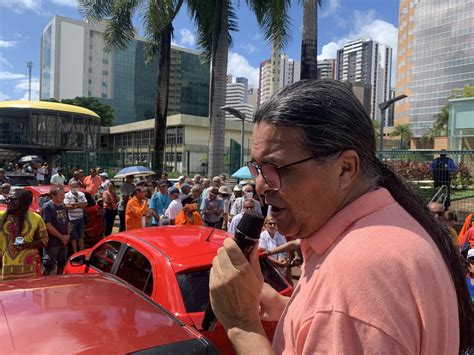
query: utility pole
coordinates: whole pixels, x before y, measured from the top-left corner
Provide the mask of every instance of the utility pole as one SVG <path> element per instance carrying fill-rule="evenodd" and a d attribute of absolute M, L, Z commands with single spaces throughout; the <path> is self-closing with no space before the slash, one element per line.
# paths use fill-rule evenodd
<path fill-rule="evenodd" d="M 27 62 L 27 66 L 29 70 L 29 83 L 28 96 L 30 102 L 31 100 L 31 80 L 32 70 L 32 66 L 33 64 L 31 60 Z"/>

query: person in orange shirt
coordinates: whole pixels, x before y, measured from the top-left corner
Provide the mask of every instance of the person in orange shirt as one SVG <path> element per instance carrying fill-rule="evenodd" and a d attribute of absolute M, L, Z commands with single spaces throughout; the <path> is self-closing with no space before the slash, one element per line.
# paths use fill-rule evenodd
<path fill-rule="evenodd" d="M 145 194 L 145 188 L 141 186 L 136 188 L 135 195 L 128 201 L 125 214 L 125 223 L 127 231 L 141 228 L 146 227 L 146 222 L 148 207 L 148 203 Z"/>
<path fill-rule="evenodd" d="M 88 192 L 93 196 L 97 194 L 99 190 L 99 188 L 102 182 L 102 179 L 98 176 L 97 171 L 98 170 L 90 168 L 90 175 L 84 178 L 84 185 L 87 191 Z"/>
<path fill-rule="evenodd" d="M 193 197 L 189 196 L 182 200 L 184 207 L 178 214 L 175 221 L 175 225 L 191 225 L 202 226 L 203 224 L 202 219 L 199 212 L 197 212 L 197 205 Z"/>

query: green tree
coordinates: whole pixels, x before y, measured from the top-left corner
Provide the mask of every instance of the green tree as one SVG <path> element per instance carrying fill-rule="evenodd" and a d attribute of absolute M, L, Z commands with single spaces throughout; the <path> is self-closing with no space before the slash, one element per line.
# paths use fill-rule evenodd
<path fill-rule="evenodd" d="M 390 134 L 391 137 L 400 137 L 400 149 L 408 149 L 410 144 L 411 139 L 413 138 L 413 134 L 410 128 L 409 124 L 402 124 L 395 126 L 393 130 Z"/>
<path fill-rule="evenodd" d="M 102 103 L 97 99 L 93 97 L 76 97 L 73 99 L 63 99 L 59 101 L 53 98 L 41 101 L 46 101 L 58 103 L 62 103 L 71 105 L 78 106 L 91 110 L 100 116 L 101 126 L 112 126 L 114 119 L 114 110 L 111 106 Z"/>
<path fill-rule="evenodd" d="M 435 116 L 436 119 L 432 129 L 432 134 L 434 137 L 441 136 L 447 136 L 448 132 L 449 110 L 449 106 L 447 105 L 441 108 L 441 109 Z"/>
<path fill-rule="evenodd" d="M 137 0 L 133 1 L 123 0 L 79 0 L 80 11 L 90 20 L 97 20 L 108 19 L 105 34 L 106 50 L 114 48 L 125 49 L 135 36 L 135 32 L 132 21 L 135 14 L 141 17 L 144 29 L 144 34 L 147 41 L 146 49 L 148 62 L 159 53 L 156 93 L 156 100 L 154 116 L 155 122 L 152 167 L 160 176 L 163 170 L 163 164 L 166 130 L 171 52 L 171 40 L 173 33 L 172 22 L 183 4 L 183 0 Z"/>
<path fill-rule="evenodd" d="M 225 104 L 228 50 L 232 42 L 231 32 L 237 30 L 237 23 L 234 6 L 232 0 L 188 0 L 188 7 L 192 17 L 197 26 L 198 38 L 198 45 L 202 51 L 204 58 L 211 63 L 211 74 L 209 108 L 210 125 L 208 171 L 208 176 L 213 176 L 223 172 L 224 165 L 225 114 L 221 109 Z M 246 0 L 247 4 L 255 14 L 258 23 L 263 30 L 266 40 L 278 43 L 279 46 L 284 46 L 288 38 L 288 29 L 289 25 L 288 10 L 291 0 L 275 0 L 270 2 L 262 0 Z"/>
<path fill-rule="evenodd" d="M 303 0 L 303 25 L 301 51 L 301 79 L 317 79 L 317 50 L 318 18 L 317 14 L 318 12 L 318 6 L 321 6 L 323 0 Z"/>
<path fill-rule="evenodd" d="M 449 95 L 448 98 L 448 99 L 457 98 L 461 98 L 474 97 L 474 86 L 471 86 L 466 84 L 463 88 L 456 88 L 451 90 Z"/>

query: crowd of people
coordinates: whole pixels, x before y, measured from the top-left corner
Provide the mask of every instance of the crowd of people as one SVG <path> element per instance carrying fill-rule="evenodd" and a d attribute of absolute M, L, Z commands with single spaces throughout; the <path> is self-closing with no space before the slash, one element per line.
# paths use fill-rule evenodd
<path fill-rule="evenodd" d="M 31 192 L 18 188 L 12 193 L 10 184 L 6 183 L 1 184 L 0 203 L 7 204 L 7 210 L 0 212 L 2 238 L 0 249 L 2 256 L 2 268 L 1 279 L 28 277 L 35 275 L 47 275 L 62 274 L 69 254 L 85 249 L 85 227 L 88 217 L 84 210 L 88 205 L 86 193 L 90 194 L 102 208 L 104 225 L 104 237 L 116 232 L 127 231 L 140 228 L 170 225 L 186 225 L 205 226 L 221 229 L 233 234 L 245 211 L 253 210 L 263 215 L 269 215 L 268 207 L 254 192 L 254 185 L 245 181 L 231 185 L 224 174 L 208 179 L 195 174 L 193 178 L 183 175 L 178 178 L 177 182 L 172 182 L 164 172 L 159 180 L 151 176 L 141 176 L 127 175 L 119 188 L 99 166 L 89 170 L 87 177 L 82 170 L 72 171 L 68 180 L 62 168 L 57 168 L 50 178 L 38 180 L 40 184 L 50 184 L 48 201 L 41 204 L 41 216 L 29 210 L 32 200 Z M 297 265 L 301 254 L 291 248 L 271 256 L 274 249 L 287 243 L 286 237 L 279 233 L 275 219 L 267 217 L 259 246 L 287 279 L 292 282 L 290 265 Z M 47 163 L 35 165 L 35 169 L 48 169 Z M 20 235 L 24 240 L 17 240 Z M 43 171 L 41 175 L 48 176 Z"/>

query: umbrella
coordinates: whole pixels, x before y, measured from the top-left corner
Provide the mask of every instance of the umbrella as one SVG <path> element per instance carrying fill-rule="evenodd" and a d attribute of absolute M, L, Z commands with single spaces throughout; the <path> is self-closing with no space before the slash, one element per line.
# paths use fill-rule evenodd
<path fill-rule="evenodd" d="M 233 174 L 232 173 L 232 177 L 238 178 L 241 179 L 251 179 L 252 177 L 249 170 L 248 166 L 243 166 Z"/>
<path fill-rule="evenodd" d="M 36 155 L 28 155 L 20 158 L 17 162 L 18 164 L 35 163 L 42 163 L 43 161 L 44 160 L 40 157 Z"/>
<path fill-rule="evenodd" d="M 144 176 L 153 175 L 156 173 L 143 166 L 130 166 L 132 167 L 127 167 L 122 169 L 116 174 L 114 178 L 123 178 L 130 175 L 139 176 Z"/>

